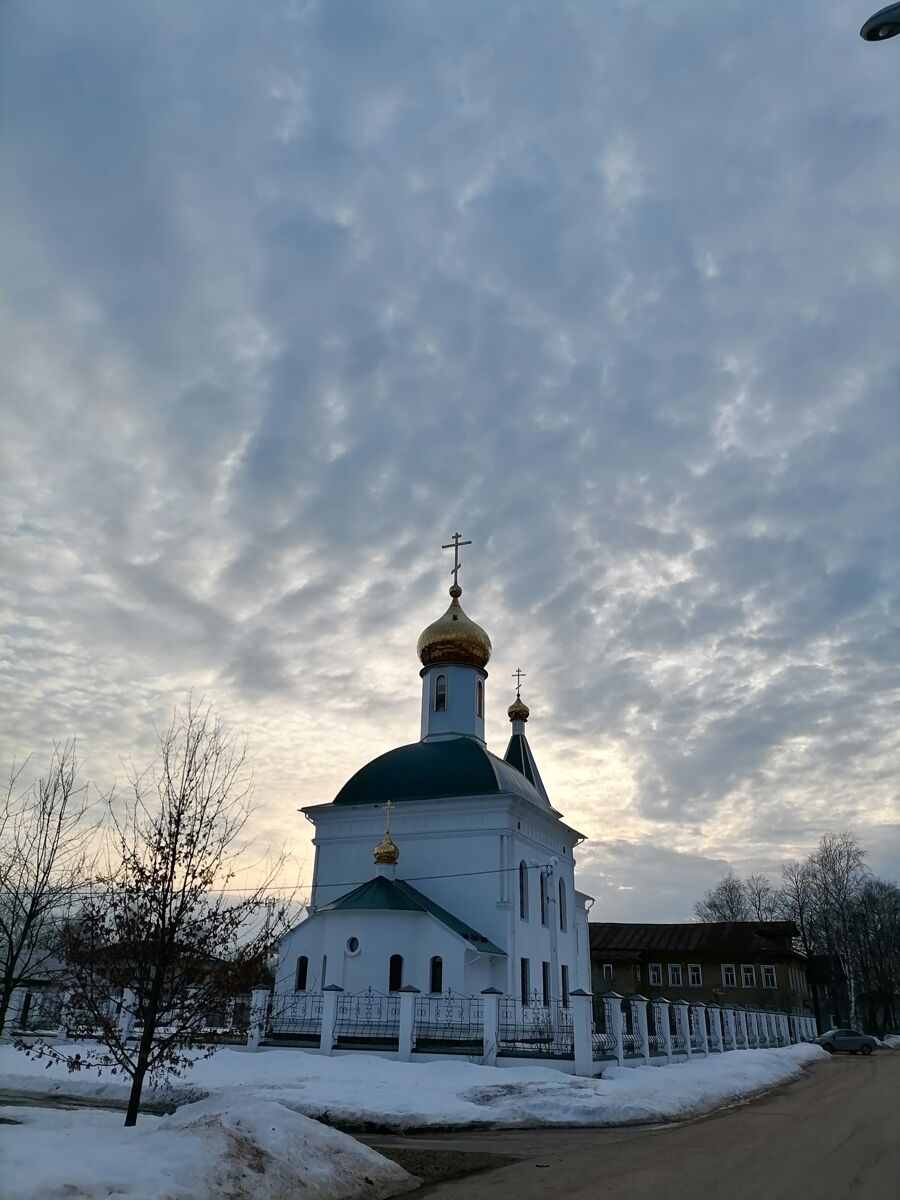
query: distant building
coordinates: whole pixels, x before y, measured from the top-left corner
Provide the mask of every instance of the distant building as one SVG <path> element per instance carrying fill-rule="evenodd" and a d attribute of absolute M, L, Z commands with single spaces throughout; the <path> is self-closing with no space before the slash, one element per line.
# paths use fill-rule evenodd
<path fill-rule="evenodd" d="M 789 1013 L 810 1014 L 813 1010 L 806 959 L 794 946 L 795 928 L 791 922 L 757 922 L 665 924 L 589 922 L 592 991 L 596 997 L 611 990 L 625 995 L 639 993 L 651 999 L 662 995 L 668 999 L 777 1009 Z"/>

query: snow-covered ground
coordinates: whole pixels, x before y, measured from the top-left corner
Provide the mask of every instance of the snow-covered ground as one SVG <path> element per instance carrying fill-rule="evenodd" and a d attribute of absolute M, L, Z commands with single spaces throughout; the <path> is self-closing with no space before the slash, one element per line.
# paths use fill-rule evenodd
<path fill-rule="evenodd" d="M 884 1039 L 883 1044 L 893 1049 L 900 1049 L 900 1036 L 892 1034 L 888 1034 Z"/>
<path fill-rule="evenodd" d="M 459 1060 L 424 1063 L 403 1063 L 360 1053 L 328 1057 L 287 1049 L 223 1049 L 210 1059 L 198 1061 L 187 1076 L 175 1082 L 165 1097 L 147 1091 L 146 1099 L 196 1100 L 208 1096 L 222 1104 L 239 1098 L 243 1105 L 273 1101 L 306 1116 L 346 1126 L 374 1125 L 394 1131 L 434 1127 L 575 1125 L 596 1126 L 675 1119 L 715 1109 L 791 1079 L 806 1066 L 829 1056 L 813 1044 L 785 1048 L 737 1051 L 672 1066 L 623 1068 L 606 1066 L 600 1079 L 577 1078 L 546 1067 L 491 1068 Z M 0 1047 L 0 1086 L 21 1092 L 121 1098 L 127 1096 L 127 1081 L 104 1072 L 68 1074 L 64 1069 L 27 1058 L 9 1045 Z"/>
<path fill-rule="evenodd" d="M 22 1124 L 0 1126 L 0 1194 L 4 1200 L 99 1200 L 112 1196 L 133 1200 L 279 1200 L 300 1195 L 307 1200 L 350 1200 L 357 1197 L 378 1200 L 413 1189 L 419 1182 L 401 1167 L 343 1133 L 309 1119 L 277 1103 L 254 1097 L 212 1100 L 186 1105 L 171 1117 L 142 1116 L 136 1128 L 124 1129 L 120 1113 L 91 1110 L 66 1111 L 31 1107 L 2 1108 L 0 1113 Z"/>

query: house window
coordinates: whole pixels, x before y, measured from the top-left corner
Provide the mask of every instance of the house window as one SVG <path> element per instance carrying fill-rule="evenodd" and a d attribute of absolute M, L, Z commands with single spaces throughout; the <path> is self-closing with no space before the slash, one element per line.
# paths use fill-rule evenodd
<path fill-rule="evenodd" d="M 774 966 L 768 965 L 762 966 L 763 983 L 763 987 L 769 989 L 774 989 L 777 987 L 776 970 Z"/>
<path fill-rule="evenodd" d="M 549 1006 L 551 998 L 550 964 L 546 961 L 542 963 L 542 1000 L 545 1007 Z"/>
<path fill-rule="evenodd" d="M 742 964 L 741 968 L 742 986 L 746 988 L 753 988 L 756 986 L 755 965 Z"/>
<path fill-rule="evenodd" d="M 561 965 L 561 998 L 563 1007 L 568 1007 L 570 990 L 569 985 L 569 969 L 567 965 Z"/>
<path fill-rule="evenodd" d="M 521 997 L 523 1004 L 528 1002 L 530 990 L 530 964 L 528 958 L 520 958 L 520 977 Z"/>
<path fill-rule="evenodd" d="M 523 920 L 528 920 L 528 869 L 525 862 L 521 861 L 519 865 L 519 904 L 520 918 Z"/>
<path fill-rule="evenodd" d="M 300 956 L 297 961 L 295 986 L 295 990 L 300 991 L 305 991 L 307 987 L 309 961 L 307 956 Z"/>
<path fill-rule="evenodd" d="M 390 957 L 389 964 L 389 991 L 398 991 L 403 985 L 403 958 L 400 954 L 395 954 Z"/>
<path fill-rule="evenodd" d="M 430 987 L 429 989 L 431 993 L 438 993 L 442 992 L 442 958 L 439 956 L 433 956 L 430 961 Z"/>
<path fill-rule="evenodd" d="M 435 680 L 434 707 L 435 711 L 446 711 L 447 707 L 447 677 L 441 673 Z"/>
<path fill-rule="evenodd" d="M 564 880 L 560 879 L 558 884 L 559 906 L 559 926 L 561 931 L 566 932 L 567 926 L 566 890 Z"/>
<path fill-rule="evenodd" d="M 649 982 L 651 986 L 662 986 L 662 968 L 661 964 L 649 964 Z"/>
<path fill-rule="evenodd" d="M 702 987 L 702 970 L 700 964 L 688 964 L 689 986 L 694 987 Z"/>
<path fill-rule="evenodd" d="M 478 680 L 476 683 L 476 714 L 480 719 L 484 714 L 484 686 L 482 681 Z"/>
<path fill-rule="evenodd" d="M 682 969 L 680 964 L 668 964 L 668 974 L 669 986 L 682 987 Z"/>
<path fill-rule="evenodd" d="M 541 922 L 544 926 L 548 924 L 548 900 L 547 877 L 545 872 L 541 871 L 539 876 L 540 896 L 540 914 Z"/>
<path fill-rule="evenodd" d="M 721 969 L 722 981 L 723 987 L 736 987 L 736 967 L 732 964 L 722 964 Z"/>
<path fill-rule="evenodd" d="M 603 980 L 606 982 L 612 982 L 614 976 L 612 963 L 603 963 L 602 970 Z"/>

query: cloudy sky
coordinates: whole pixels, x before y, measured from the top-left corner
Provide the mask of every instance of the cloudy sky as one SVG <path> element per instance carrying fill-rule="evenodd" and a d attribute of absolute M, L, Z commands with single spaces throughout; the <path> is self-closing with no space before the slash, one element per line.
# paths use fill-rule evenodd
<path fill-rule="evenodd" d="M 449 564 L 439 547 L 457 527 L 474 543 L 465 556 L 463 603 L 494 639 L 488 698 L 488 744 L 503 754 L 514 668 L 523 666 L 531 742 L 556 807 L 587 834 L 580 879 L 602 919 L 679 919 L 726 867 L 764 869 L 808 850 L 823 830 L 854 829 L 880 873 L 899 875 L 900 523 L 900 41 L 868 46 L 856 34 L 875 0 L 691 0 L 249 3 L 32 0 L 3 6 L 0 58 L 4 206 L 3 493 L 3 758 L 45 753 L 50 739 L 78 734 L 85 773 L 103 787 L 152 753 L 153 730 L 193 688 L 252 740 L 260 845 L 288 843 L 308 874 L 310 829 L 296 808 L 328 800 L 367 758 L 418 737 L 418 631 L 445 608 Z"/>

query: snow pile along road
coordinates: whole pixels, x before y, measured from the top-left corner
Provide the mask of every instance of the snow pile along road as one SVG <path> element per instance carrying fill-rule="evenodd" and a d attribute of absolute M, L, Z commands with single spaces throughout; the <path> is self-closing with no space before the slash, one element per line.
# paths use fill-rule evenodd
<path fill-rule="evenodd" d="M 430 1063 L 404 1063 L 358 1053 L 328 1057 L 287 1049 L 223 1049 L 210 1059 L 198 1061 L 188 1075 L 170 1088 L 167 1098 L 184 1101 L 208 1095 L 222 1103 L 233 1098 L 248 1102 L 275 1101 L 304 1115 L 348 1127 L 374 1127 L 397 1131 L 437 1127 L 578 1125 L 599 1126 L 678 1119 L 727 1105 L 795 1078 L 807 1066 L 829 1057 L 820 1047 L 808 1044 L 782 1048 L 730 1052 L 671 1066 L 623 1068 L 606 1066 L 600 1079 L 576 1078 L 551 1068 L 529 1065 L 513 1068 L 491 1068 L 456 1059 Z M 119 1077 L 75 1074 L 28 1059 L 8 1046 L 0 1048 L 0 1075 L 4 1087 L 18 1091 L 125 1099 L 128 1084 Z M 146 1101 L 164 1098 L 147 1091 Z"/>
<path fill-rule="evenodd" d="M 0 1113 L 22 1124 L 0 1126 L 0 1195 L 6 1200 L 98 1200 L 112 1196 L 126 1200 L 273 1200 L 302 1196 L 306 1200 L 378 1200 L 414 1189 L 419 1182 L 398 1165 L 342 1133 L 260 1097 L 235 1099 L 230 1101 L 212 1100 L 186 1105 L 171 1117 L 142 1116 L 135 1128 L 125 1129 L 121 1113 L 6 1107 Z"/>

